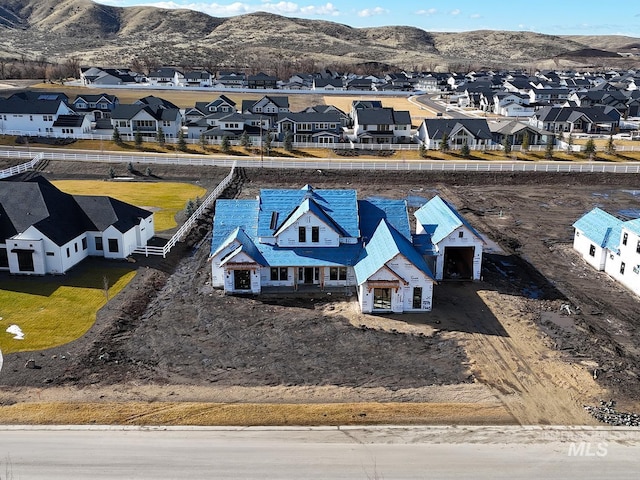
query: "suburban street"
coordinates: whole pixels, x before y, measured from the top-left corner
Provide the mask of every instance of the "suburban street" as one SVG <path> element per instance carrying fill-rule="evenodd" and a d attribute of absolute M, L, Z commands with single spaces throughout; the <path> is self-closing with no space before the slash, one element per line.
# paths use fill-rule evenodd
<path fill-rule="evenodd" d="M 520 479 L 578 478 L 583 479 L 636 478 L 640 451 L 640 431 L 631 429 L 551 427 L 425 427 L 225 428 L 179 428 L 167 429 L 110 427 L 40 427 L 3 427 L 0 436 L 0 476 L 12 479 L 29 479 L 66 480 L 94 478 L 170 479 L 183 478 L 259 479 L 423 479 L 429 478 Z"/>

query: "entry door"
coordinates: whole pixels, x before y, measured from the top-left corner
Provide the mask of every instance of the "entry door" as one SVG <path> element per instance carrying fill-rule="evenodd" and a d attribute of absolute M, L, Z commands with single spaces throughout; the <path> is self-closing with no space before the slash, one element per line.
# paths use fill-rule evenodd
<path fill-rule="evenodd" d="M 34 266 L 33 256 L 32 252 L 19 251 L 17 254 L 19 270 L 25 272 L 31 272 L 35 271 Z"/>
<path fill-rule="evenodd" d="M 305 267 L 304 270 L 304 283 L 307 284 L 313 284 L 314 282 L 314 268 L 312 267 Z"/>
<path fill-rule="evenodd" d="M 250 270 L 234 270 L 234 290 L 251 290 Z"/>

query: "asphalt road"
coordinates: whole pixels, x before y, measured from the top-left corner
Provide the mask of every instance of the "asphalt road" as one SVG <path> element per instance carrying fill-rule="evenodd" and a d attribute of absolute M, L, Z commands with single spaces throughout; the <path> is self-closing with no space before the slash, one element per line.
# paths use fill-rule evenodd
<path fill-rule="evenodd" d="M 297 479 L 456 479 L 460 478 L 487 479 L 617 479 L 636 478 L 640 461 L 640 430 L 579 430 L 509 427 L 416 427 L 285 429 L 261 428 L 241 429 L 95 429 L 58 427 L 52 430 L 16 429 L 5 427 L 0 430 L 0 478 L 28 480 L 32 479 L 63 480 L 88 479 Z"/>

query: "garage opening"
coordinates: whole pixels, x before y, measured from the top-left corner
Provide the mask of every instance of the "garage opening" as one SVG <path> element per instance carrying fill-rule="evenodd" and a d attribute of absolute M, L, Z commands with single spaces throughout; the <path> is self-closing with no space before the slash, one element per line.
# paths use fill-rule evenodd
<path fill-rule="evenodd" d="M 444 265 L 443 280 L 473 280 L 473 269 L 474 247 L 446 247 L 444 255 Z"/>

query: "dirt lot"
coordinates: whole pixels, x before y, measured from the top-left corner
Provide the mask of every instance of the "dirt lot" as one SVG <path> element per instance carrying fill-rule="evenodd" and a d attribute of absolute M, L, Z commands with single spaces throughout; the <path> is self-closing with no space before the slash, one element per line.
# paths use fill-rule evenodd
<path fill-rule="evenodd" d="M 358 314 L 354 298 L 338 294 L 280 298 L 246 298 L 225 296 L 209 286 L 209 220 L 166 261 L 138 259 L 139 272 L 130 286 L 98 313 L 96 324 L 85 337 L 52 351 L 7 355 L 1 377 L 0 403 L 51 401 L 166 401 L 327 403 L 363 401 L 477 403 L 478 407 L 499 404 L 514 422 L 526 424 L 593 424 L 581 406 L 614 397 L 622 409 L 640 410 L 640 330 L 640 301 L 603 275 L 587 267 L 570 248 L 573 221 L 596 204 L 613 213 L 638 207 L 635 175 L 377 173 L 314 171 L 244 170 L 226 195 L 251 198 L 263 187 L 299 187 L 309 182 L 318 188 L 357 188 L 360 199 L 371 195 L 410 199 L 410 204 L 430 197 L 436 192 L 454 203 L 488 241 L 482 283 L 444 283 L 435 288 L 433 311 L 427 314 L 376 316 Z M 190 180 L 211 187 L 227 172 L 215 169 L 163 167 L 160 178 Z M 48 178 L 78 177 L 78 165 L 51 161 L 45 168 Z M 39 369 L 24 369 L 27 359 L 34 358 Z M 104 165 L 98 171 L 82 173 L 89 177 L 103 175 Z"/>

